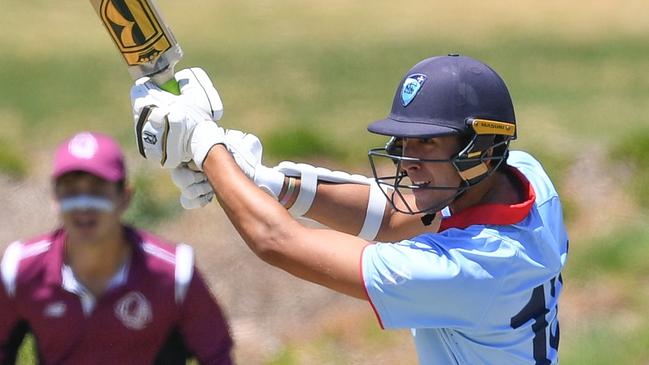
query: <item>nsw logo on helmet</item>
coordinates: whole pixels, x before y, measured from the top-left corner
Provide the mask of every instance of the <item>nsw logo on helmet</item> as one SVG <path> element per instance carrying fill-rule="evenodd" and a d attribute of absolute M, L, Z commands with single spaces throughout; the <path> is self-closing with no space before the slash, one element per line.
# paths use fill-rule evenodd
<path fill-rule="evenodd" d="M 403 83 L 401 90 L 401 102 L 404 107 L 408 106 L 414 99 L 420 90 L 427 79 L 427 76 L 423 74 L 412 74 L 407 77 Z"/>

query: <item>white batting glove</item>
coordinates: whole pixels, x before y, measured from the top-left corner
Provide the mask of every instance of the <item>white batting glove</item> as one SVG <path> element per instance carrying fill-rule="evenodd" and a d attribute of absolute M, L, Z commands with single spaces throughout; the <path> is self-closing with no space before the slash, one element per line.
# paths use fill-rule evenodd
<path fill-rule="evenodd" d="M 185 209 L 195 209 L 200 208 L 210 203 L 214 196 L 214 192 L 204 173 L 194 171 L 185 166 L 179 166 L 173 170 L 171 175 L 173 183 L 180 189 L 181 193 L 180 200 L 181 206 Z"/>
<path fill-rule="evenodd" d="M 249 178 L 254 180 L 258 170 L 266 168 L 261 165 L 262 153 L 262 144 L 256 136 L 235 130 L 226 130 L 223 137 L 225 146 L 232 155 L 236 163 Z M 180 203 L 186 209 L 193 209 L 202 207 L 208 204 L 214 197 L 214 192 L 204 173 L 194 171 L 184 166 L 179 166 L 172 171 L 172 180 L 181 192 Z M 217 128 L 213 123 L 201 123 L 196 126 L 191 142 L 195 164 L 201 167 L 206 154 L 213 145 L 212 129 Z"/>
<path fill-rule="evenodd" d="M 179 71 L 175 76 L 180 88 L 181 95 L 177 96 L 160 89 L 147 78 L 138 79 L 131 90 L 131 99 L 135 124 L 136 139 L 139 151 L 145 158 L 158 161 L 164 168 L 174 168 L 195 158 L 194 151 L 198 151 L 205 154 L 214 144 L 223 142 L 224 131 L 212 122 L 221 119 L 223 112 L 222 101 L 207 74 L 201 68 L 192 68 Z M 201 139 L 192 142 L 192 136 L 197 125 L 207 120 L 213 127 L 203 127 Z M 208 148 L 204 146 L 208 140 L 212 143 Z"/>
<path fill-rule="evenodd" d="M 255 135 L 235 130 L 227 130 L 225 133 L 225 146 L 232 155 L 237 164 L 250 179 L 254 179 L 256 172 L 256 168 L 261 165 L 263 148 L 260 140 Z"/>

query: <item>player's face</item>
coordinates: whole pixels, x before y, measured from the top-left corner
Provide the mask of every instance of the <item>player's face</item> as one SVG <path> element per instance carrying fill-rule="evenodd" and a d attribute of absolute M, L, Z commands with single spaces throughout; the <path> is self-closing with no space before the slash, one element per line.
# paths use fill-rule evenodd
<path fill-rule="evenodd" d="M 456 194 L 455 190 L 424 189 L 428 187 L 460 187 L 461 179 L 455 167 L 449 161 L 439 162 L 428 162 L 412 160 L 402 160 L 401 167 L 413 184 L 423 189 L 412 189 L 418 209 L 426 209 L 443 203 L 448 204 L 450 199 Z M 419 159 L 436 160 L 448 160 L 451 156 L 455 155 L 460 148 L 458 138 L 453 136 L 446 136 L 427 139 L 407 138 L 403 140 L 403 156 Z"/>
<path fill-rule="evenodd" d="M 84 242 L 98 242 L 121 232 L 121 216 L 127 207 L 130 199 L 130 194 L 117 183 L 107 181 L 91 174 L 80 172 L 73 172 L 62 176 L 55 182 L 55 195 L 59 205 L 63 225 L 72 240 Z"/>

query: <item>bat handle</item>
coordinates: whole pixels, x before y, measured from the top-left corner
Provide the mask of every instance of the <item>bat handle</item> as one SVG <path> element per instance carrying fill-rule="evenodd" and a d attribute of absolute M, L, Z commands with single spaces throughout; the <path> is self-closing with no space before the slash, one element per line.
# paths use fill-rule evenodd
<path fill-rule="evenodd" d="M 174 76 L 174 71 L 173 67 L 168 67 L 163 70 L 150 76 L 151 80 L 162 89 L 166 91 L 175 95 L 180 95 L 180 90 L 179 85 L 177 81 Z"/>
<path fill-rule="evenodd" d="M 160 88 L 166 91 L 175 95 L 180 95 L 180 92 L 179 85 L 176 79 L 174 78 L 173 78 L 159 85 Z"/>

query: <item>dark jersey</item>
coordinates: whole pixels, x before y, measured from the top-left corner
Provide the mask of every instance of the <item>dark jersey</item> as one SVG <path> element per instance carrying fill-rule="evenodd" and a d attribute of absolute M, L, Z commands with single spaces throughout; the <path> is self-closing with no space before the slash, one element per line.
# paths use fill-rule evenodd
<path fill-rule="evenodd" d="M 148 233 L 126 228 L 133 250 L 129 261 L 116 275 L 108 289 L 99 297 L 94 298 L 77 283 L 69 267 L 63 263 L 65 232 L 60 230 L 29 240 L 10 244 L 5 252 L 1 265 L 2 287 L 0 291 L 0 363 L 13 363 L 18 348 L 26 332 L 32 332 L 35 338 L 40 364 L 184 364 L 187 357 L 194 356 L 203 364 L 231 365 L 230 353 L 232 342 L 227 326 L 220 309 L 194 265 L 193 250 L 186 244 L 171 245 Z"/>

